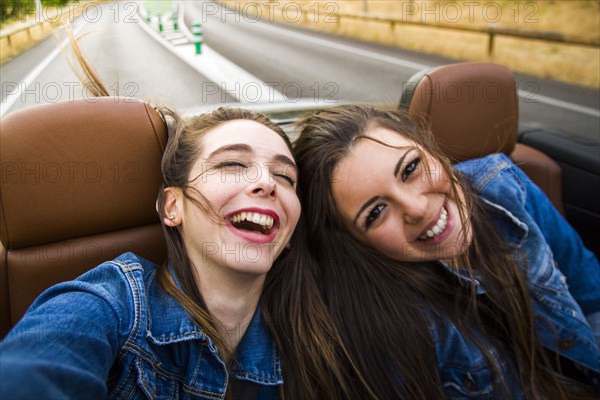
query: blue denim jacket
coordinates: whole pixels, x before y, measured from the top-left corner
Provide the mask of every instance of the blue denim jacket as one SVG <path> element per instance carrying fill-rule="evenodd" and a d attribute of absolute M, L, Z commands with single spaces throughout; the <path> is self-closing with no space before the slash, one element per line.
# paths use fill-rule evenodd
<path fill-rule="evenodd" d="M 74 281 L 59 284 L 47 290 L 35 301 L 22 320 L 17 324 L 0 345 L 0 398 L 51 398 L 96 399 L 103 398 L 128 399 L 156 398 L 161 399 L 224 399 L 228 379 L 249 398 L 264 399 L 278 399 L 282 379 L 278 354 L 258 309 L 237 348 L 236 359 L 229 374 L 213 343 L 203 330 L 194 324 L 177 301 L 160 288 L 156 280 L 157 266 L 129 252 L 90 271 Z"/>
<path fill-rule="evenodd" d="M 556 210 L 538 187 L 504 155 L 497 154 L 455 165 L 456 169 L 467 175 L 471 185 L 486 203 L 494 209 L 492 219 L 501 236 L 526 254 L 527 258 L 528 280 L 533 309 L 536 319 L 536 332 L 543 346 L 562 355 L 583 369 L 591 382 L 600 376 L 600 351 L 594 334 L 586 318 L 595 319 L 600 311 L 600 266 L 595 256 L 584 247 L 578 235 Z M 461 335 L 457 328 L 449 323 L 448 327 L 433 331 L 434 341 L 438 343 L 437 353 L 445 389 L 451 398 L 475 398 L 480 399 L 497 398 L 490 371 L 483 355 L 474 344 Z M 523 398 L 518 384 L 507 372 L 509 360 L 502 359 L 497 348 L 489 344 L 491 356 L 505 373 L 506 384 L 515 398 Z M 444 265 L 470 288 L 471 280 L 463 270 L 456 271 Z M 485 283 L 475 277 L 474 284 L 479 295 L 486 293 Z"/>

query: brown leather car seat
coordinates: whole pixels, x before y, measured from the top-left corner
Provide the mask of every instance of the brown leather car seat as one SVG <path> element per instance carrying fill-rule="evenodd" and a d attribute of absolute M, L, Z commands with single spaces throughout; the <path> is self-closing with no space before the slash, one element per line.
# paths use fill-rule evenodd
<path fill-rule="evenodd" d="M 453 161 L 458 162 L 497 152 L 502 152 L 508 155 L 546 194 L 554 205 L 563 215 L 561 173 L 560 166 L 547 155 L 531 147 L 517 143 L 518 127 L 518 96 L 515 78 L 512 72 L 504 66 L 491 63 L 468 62 L 442 66 L 417 73 L 405 85 L 399 106 L 407 110 L 410 114 L 424 119 L 438 140 L 443 150 Z"/>
<path fill-rule="evenodd" d="M 93 267 L 129 250 L 158 263 L 163 263 L 166 253 L 162 232 L 155 206 L 158 190 L 162 180 L 160 165 L 167 139 L 167 128 L 158 112 L 144 102 L 125 98 L 103 97 L 37 106 L 10 113 L 2 119 L 0 135 L 0 161 L 1 165 L 0 202 L 0 338 L 4 336 L 21 317 L 34 299 L 46 288 L 56 283 L 74 278 Z"/>

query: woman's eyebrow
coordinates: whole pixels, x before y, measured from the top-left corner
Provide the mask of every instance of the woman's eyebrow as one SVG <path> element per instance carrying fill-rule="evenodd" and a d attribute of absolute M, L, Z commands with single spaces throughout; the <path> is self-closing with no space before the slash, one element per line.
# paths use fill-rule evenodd
<path fill-rule="evenodd" d="M 249 153 L 253 153 L 253 150 L 251 146 L 244 144 L 229 144 L 231 145 L 226 145 L 219 148 L 210 153 L 207 158 L 208 159 L 212 158 L 222 153 L 227 152 L 236 152 Z"/>
<path fill-rule="evenodd" d="M 285 155 L 281 154 L 277 154 L 277 155 L 273 157 L 274 160 L 283 164 L 285 164 L 292 167 L 296 170 L 297 170 L 297 167 L 294 161 Z"/>

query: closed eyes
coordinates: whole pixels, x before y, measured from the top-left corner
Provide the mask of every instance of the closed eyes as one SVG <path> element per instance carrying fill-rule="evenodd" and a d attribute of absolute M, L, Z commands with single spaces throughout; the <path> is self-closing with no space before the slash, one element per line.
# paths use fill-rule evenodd
<path fill-rule="evenodd" d="M 229 170 L 238 169 L 245 169 L 250 167 L 253 163 L 246 163 L 238 161 L 224 161 L 215 165 L 213 168 L 218 169 L 225 169 Z M 296 179 L 289 174 L 281 172 L 272 172 L 273 176 L 277 179 L 277 178 L 281 179 L 291 186 L 294 187 L 296 183 Z M 281 168 L 285 171 L 288 168 Z"/>

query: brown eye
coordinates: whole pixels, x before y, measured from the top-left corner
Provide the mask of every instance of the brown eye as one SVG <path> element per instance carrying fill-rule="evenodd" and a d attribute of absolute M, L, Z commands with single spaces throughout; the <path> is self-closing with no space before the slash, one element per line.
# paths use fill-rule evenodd
<path fill-rule="evenodd" d="M 422 158 L 418 157 L 417 157 L 407 165 L 405 169 L 403 170 L 401 175 L 402 181 L 406 181 L 414 172 L 417 168 Z"/>
<path fill-rule="evenodd" d="M 377 220 L 386 206 L 385 204 L 379 204 L 375 206 L 369 211 L 369 212 L 365 220 L 365 229 L 368 229 L 371 225 L 371 224 Z"/>

